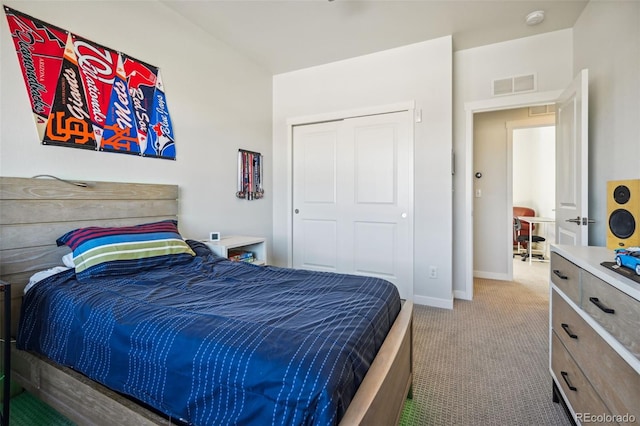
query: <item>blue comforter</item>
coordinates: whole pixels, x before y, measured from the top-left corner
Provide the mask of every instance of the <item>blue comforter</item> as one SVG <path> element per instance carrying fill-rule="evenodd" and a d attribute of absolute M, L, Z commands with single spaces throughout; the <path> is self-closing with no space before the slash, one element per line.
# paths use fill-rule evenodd
<path fill-rule="evenodd" d="M 394 285 L 377 278 L 259 266 L 227 260 L 214 255 L 201 243 L 189 241 L 197 256 L 187 264 L 161 268 L 130 275 L 98 278 L 90 283 L 78 283 L 72 269 L 40 281 L 25 295 L 17 342 L 18 348 L 38 352 L 62 365 L 68 366 L 113 389 L 143 402 L 173 418 L 195 425 L 251 424 L 316 425 L 335 425 L 345 412 L 400 309 L 400 298 Z"/>

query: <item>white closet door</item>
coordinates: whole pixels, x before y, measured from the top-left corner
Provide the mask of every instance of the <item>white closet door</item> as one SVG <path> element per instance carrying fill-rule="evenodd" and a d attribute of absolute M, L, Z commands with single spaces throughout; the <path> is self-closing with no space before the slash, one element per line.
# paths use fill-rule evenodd
<path fill-rule="evenodd" d="M 293 141 L 293 209 L 293 267 L 298 268 L 376 276 L 390 281 L 397 286 L 403 298 L 413 299 L 413 143 L 411 113 L 405 111 L 295 127 Z"/>

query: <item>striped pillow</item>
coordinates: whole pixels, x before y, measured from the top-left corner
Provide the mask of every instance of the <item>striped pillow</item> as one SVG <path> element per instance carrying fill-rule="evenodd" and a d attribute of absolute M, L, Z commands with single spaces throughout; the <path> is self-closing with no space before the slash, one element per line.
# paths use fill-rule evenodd
<path fill-rule="evenodd" d="M 157 222 L 125 227 L 90 227 L 77 229 L 69 232 L 62 236 L 56 241 L 58 246 L 66 245 L 73 251 L 73 262 L 75 266 L 76 276 L 79 280 L 92 277 L 129 274 L 154 268 L 159 265 L 172 265 L 190 261 L 196 255 L 180 235 L 177 228 L 177 220 L 166 220 Z"/>

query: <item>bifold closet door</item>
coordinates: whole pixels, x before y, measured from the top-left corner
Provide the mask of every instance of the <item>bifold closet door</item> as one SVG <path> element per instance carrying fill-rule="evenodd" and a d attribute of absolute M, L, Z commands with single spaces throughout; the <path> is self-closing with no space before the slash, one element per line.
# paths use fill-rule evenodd
<path fill-rule="evenodd" d="M 293 266 L 297 268 L 376 276 L 389 280 L 397 286 L 403 298 L 412 298 L 413 282 L 413 138 L 411 113 L 404 111 L 314 124 L 295 126 L 293 136 Z"/>

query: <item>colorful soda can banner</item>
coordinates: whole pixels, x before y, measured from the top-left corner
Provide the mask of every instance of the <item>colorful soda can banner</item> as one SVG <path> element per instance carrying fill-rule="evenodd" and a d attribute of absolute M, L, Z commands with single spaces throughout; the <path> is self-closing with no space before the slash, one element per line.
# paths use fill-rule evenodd
<path fill-rule="evenodd" d="M 176 154 L 173 128 L 159 68 L 112 49 L 101 45 L 8 7 L 4 6 L 5 13 L 30 101 L 39 138 L 44 144 L 175 160 Z"/>

